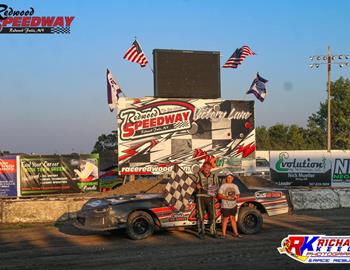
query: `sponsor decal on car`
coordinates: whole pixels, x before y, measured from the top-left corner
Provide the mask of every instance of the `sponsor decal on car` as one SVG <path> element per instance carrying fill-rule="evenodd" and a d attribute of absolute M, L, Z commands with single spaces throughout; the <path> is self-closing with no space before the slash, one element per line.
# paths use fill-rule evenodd
<path fill-rule="evenodd" d="M 277 248 L 280 254 L 285 254 L 291 258 L 302 263 L 350 263 L 350 236 L 338 236 L 316 235 L 289 235 L 281 241 L 281 247 Z"/>

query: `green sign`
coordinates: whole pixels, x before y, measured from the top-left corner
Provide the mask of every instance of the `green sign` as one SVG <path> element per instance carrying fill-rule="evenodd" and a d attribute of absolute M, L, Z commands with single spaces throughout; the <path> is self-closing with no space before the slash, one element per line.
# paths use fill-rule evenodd
<path fill-rule="evenodd" d="M 98 191 L 98 162 L 99 158 L 98 154 L 91 154 L 87 155 L 54 155 L 32 156 L 25 156 L 21 157 L 21 195 L 38 195 L 64 193 L 75 193 L 93 191 Z"/>

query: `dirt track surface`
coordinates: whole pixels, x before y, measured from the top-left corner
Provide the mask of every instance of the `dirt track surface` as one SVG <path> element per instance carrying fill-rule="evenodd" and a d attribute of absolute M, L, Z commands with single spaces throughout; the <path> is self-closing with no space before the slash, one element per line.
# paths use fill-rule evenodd
<path fill-rule="evenodd" d="M 282 215 L 271 218 L 265 217 L 263 231 L 256 235 L 246 235 L 241 239 L 233 239 L 221 240 L 208 237 L 204 240 L 198 239 L 194 231 L 190 230 L 180 231 L 160 231 L 148 239 L 141 241 L 130 241 L 122 231 L 114 235 L 107 233 L 96 233 L 84 232 L 74 228 L 71 224 L 53 225 L 35 225 L 27 227 L 10 226 L 12 227 L 0 226 L 0 269 L 126 269 L 255 269 L 349 269 L 350 265 L 304 265 L 291 259 L 285 255 L 280 255 L 276 249 L 280 244 L 281 240 L 289 234 L 315 234 L 350 235 L 350 209 L 337 209 L 335 210 L 300 211 L 292 215 Z"/>

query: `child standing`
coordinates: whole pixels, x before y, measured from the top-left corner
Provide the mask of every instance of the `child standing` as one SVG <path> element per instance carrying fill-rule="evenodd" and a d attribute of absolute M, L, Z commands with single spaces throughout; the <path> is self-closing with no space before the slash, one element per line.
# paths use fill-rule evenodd
<path fill-rule="evenodd" d="M 226 238 L 226 234 L 227 226 L 229 219 L 230 219 L 233 231 L 235 237 L 241 237 L 238 232 L 236 223 L 235 216 L 237 212 L 237 199 L 239 199 L 240 193 L 239 189 L 237 185 L 233 184 L 234 177 L 232 174 L 228 174 L 225 179 L 225 183 L 220 186 L 218 198 L 222 200 L 221 205 L 221 211 L 223 216 L 222 225 L 222 238 Z"/>

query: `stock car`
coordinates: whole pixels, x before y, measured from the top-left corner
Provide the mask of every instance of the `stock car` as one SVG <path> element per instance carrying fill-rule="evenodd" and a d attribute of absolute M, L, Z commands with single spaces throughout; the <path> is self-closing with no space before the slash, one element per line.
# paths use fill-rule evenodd
<path fill-rule="evenodd" d="M 80 229 L 92 231 L 113 231 L 124 228 L 131 239 L 138 240 L 144 239 L 152 235 L 155 230 L 176 227 L 182 227 L 195 226 L 197 223 L 197 216 L 196 205 L 194 195 L 184 211 L 177 211 L 173 207 L 168 205 L 164 198 L 161 194 L 139 193 L 141 194 L 119 195 L 103 198 L 97 198 L 91 199 L 85 203 L 80 211 L 78 211 L 74 226 Z M 240 198 L 237 202 L 238 206 L 238 212 L 236 217 L 239 231 L 244 234 L 254 234 L 261 231 L 263 220 L 262 213 L 271 216 L 288 213 L 292 211 L 287 190 L 279 188 L 270 182 L 263 179 L 256 180 L 254 177 L 236 177 L 235 184 L 239 187 L 241 194 Z M 220 201 L 216 201 L 216 222 L 221 223 Z M 208 221 L 205 215 L 206 223 Z"/>

